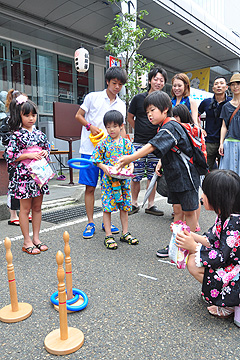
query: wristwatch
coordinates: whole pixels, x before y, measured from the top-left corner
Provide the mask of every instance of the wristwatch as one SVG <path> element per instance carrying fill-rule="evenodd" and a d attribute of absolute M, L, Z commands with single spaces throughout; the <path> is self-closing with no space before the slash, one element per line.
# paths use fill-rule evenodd
<path fill-rule="evenodd" d="M 91 124 L 89 123 L 88 122 L 86 126 L 85 126 L 87 131 L 90 131 L 90 128 Z"/>

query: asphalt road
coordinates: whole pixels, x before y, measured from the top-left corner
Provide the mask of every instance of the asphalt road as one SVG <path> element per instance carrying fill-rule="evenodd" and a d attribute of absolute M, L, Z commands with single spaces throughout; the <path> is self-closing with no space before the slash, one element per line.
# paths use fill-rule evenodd
<path fill-rule="evenodd" d="M 171 208 L 163 198 L 158 198 L 157 205 L 165 211 L 165 216 L 159 217 L 145 214 L 143 210 L 129 217 L 129 229 L 132 234 L 140 239 L 138 247 L 119 242 L 119 248 L 115 251 L 107 250 L 103 244 L 104 234 L 101 228 L 101 214 L 96 215 L 97 231 L 93 238 L 88 240 L 82 238 L 82 232 L 86 223 L 84 218 L 74 219 L 58 225 L 42 222 L 41 240 L 49 245 L 49 251 L 35 256 L 31 256 L 21 251 L 22 243 L 20 228 L 6 226 L 6 220 L 0 223 L 2 241 L 7 235 L 12 239 L 12 250 L 19 302 L 27 302 L 33 306 L 33 314 L 22 322 L 9 324 L 0 322 L 0 359 L 31 360 L 55 359 L 56 356 L 49 354 L 44 347 L 44 339 L 53 330 L 59 327 L 59 318 L 50 301 L 50 297 L 57 289 L 57 273 L 56 252 L 64 249 L 63 232 L 69 231 L 73 274 L 73 286 L 85 292 L 90 300 L 87 308 L 82 311 L 68 315 L 68 326 L 75 327 L 84 332 L 85 342 L 81 349 L 72 354 L 63 357 L 67 359 L 107 360 L 186 359 L 192 360 L 209 359 L 225 360 L 240 359 L 239 342 L 240 329 L 235 326 L 232 318 L 224 320 L 215 318 L 209 314 L 200 296 L 201 286 L 188 274 L 187 270 L 179 270 L 166 259 L 159 261 L 155 254 L 156 250 L 166 245 L 170 238 Z M 0 286 L 0 308 L 10 303 L 7 275 L 7 265 L 3 241 L 0 242 L 1 277 Z M 200 223 L 203 232 L 212 225 L 215 215 L 202 209 Z M 120 226 L 119 214 L 115 213 L 112 218 L 115 225 Z"/>

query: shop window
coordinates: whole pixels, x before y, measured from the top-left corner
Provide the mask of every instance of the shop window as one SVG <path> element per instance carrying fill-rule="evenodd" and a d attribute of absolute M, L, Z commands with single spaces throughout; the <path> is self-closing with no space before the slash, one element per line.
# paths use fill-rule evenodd
<path fill-rule="evenodd" d="M 58 57 L 58 80 L 59 98 L 59 102 L 63 102 L 72 103 L 74 102 L 73 89 L 73 75 L 72 71 L 73 67 L 73 61 L 69 59 L 66 59 L 62 57 Z"/>

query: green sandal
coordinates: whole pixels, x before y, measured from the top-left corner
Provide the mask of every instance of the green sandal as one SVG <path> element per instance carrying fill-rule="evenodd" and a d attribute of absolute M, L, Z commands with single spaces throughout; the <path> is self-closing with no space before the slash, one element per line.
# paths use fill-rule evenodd
<path fill-rule="evenodd" d="M 113 236 L 106 236 L 104 241 L 104 245 L 109 249 L 114 250 L 118 248 L 118 246 Z"/>
<path fill-rule="evenodd" d="M 131 235 L 130 232 L 127 232 L 127 233 L 123 235 L 123 233 L 121 237 L 120 236 L 120 241 L 125 242 L 126 242 L 131 245 L 137 245 L 139 242 L 139 240 Z"/>

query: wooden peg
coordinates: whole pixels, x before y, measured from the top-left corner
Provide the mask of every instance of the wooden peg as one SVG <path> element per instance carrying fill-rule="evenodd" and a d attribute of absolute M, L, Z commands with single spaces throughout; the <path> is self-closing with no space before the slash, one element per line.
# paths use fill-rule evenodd
<path fill-rule="evenodd" d="M 66 296 L 64 280 L 64 273 L 63 264 L 64 258 L 62 252 L 58 251 L 56 259 L 58 266 L 57 274 L 58 280 L 59 315 L 60 327 L 59 329 L 54 330 L 46 336 L 44 343 L 47 351 L 52 354 L 59 355 L 64 355 L 72 353 L 76 351 L 83 345 L 84 341 L 84 335 L 80 329 L 69 327 L 68 328 L 67 321 Z"/>
<path fill-rule="evenodd" d="M 73 298 L 72 283 L 72 266 L 70 254 L 69 238 L 69 234 L 66 230 L 63 235 L 63 237 L 65 244 L 64 248 L 65 256 L 65 262 L 66 280 L 67 298 L 68 300 Z"/>
<path fill-rule="evenodd" d="M 7 269 L 9 286 L 10 298 L 11 304 L 6 306 L 0 310 L 0 320 L 7 323 L 18 322 L 24 320 L 32 314 L 32 306 L 27 303 L 18 303 L 16 284 L 15 277 L 14 267 L 12 263 L 13 256 L 11 250 L 11 243 L 10 239 L 6 237 L 4 243 L 6 250 Z"/>

